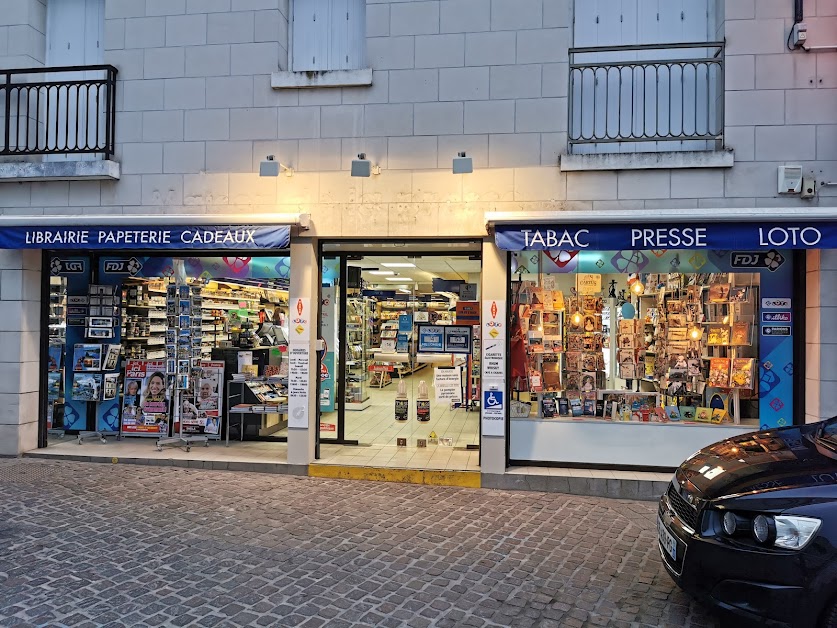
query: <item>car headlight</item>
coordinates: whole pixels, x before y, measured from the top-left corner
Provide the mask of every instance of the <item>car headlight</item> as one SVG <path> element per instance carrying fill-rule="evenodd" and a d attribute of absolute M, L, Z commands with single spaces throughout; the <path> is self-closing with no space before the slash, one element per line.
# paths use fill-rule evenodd
<path fill-rule="evenodd" d="M 811 541 L 816 534 L 821 524 L 821 520 L 815 518 L 787 515 L 782 515 L 774 517 L 775 525 L 775 531 L 776 537 L 774 543 L 775 546 L 789 549 L 802 549 Z"/>
<path fill-rule="evenodd" d="M 775 524 L 771 518 L 760 514 L 753 519 L 752 528 L 754 537 L 759 543 L 764 544 L 771 540 L 771 536 L 775 538 Z"/>
<path fill-rule="evenodd" d="M 775 515 L 738 512 L 726 510 L 721 517 L 722 528 L 725 535 L 729 537 L 750 535 L 759 545 L 787 549 L 799 550 L 804 548 L 816 535 L 821 525 L 821 520 L 816 518 L 793 515 Z"/>
<path fill-rule="evenodd" d="M 723 516 L 722 521 L 724 532 L 729 536 L 733 536 L 739 533 L 743 533 L 749 531 L 750 527 L 750 523 L 749 519 L 730 511 L 726 511 Z"/>
<path fill-rule="evenodd" d="M 736 519 L 735 515 L 731 512 L 727 511 L 723 516 L 723 529 L 727 535 L 732 536 L 736 531 Z"/>

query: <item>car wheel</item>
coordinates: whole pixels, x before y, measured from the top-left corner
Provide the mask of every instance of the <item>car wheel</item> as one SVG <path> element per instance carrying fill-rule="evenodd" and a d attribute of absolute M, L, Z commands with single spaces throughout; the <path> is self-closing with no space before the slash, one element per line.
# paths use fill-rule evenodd
<path fill-rule="evenodd" d="M 820 624 L 820 628 L 837 628 L 837 599 L 836 599 L 831 601 L 831 602 L 824 612 Z"/>

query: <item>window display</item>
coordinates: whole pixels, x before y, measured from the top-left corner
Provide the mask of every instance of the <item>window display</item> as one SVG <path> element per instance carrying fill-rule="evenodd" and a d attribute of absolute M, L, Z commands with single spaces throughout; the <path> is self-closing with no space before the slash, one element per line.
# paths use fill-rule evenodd
<path fill-rule="evenodd" d="M 258 376 L 273 376 L 277 390 L 287 382 L 287 364 L 282 375 L 281 352 L 287 343 L 289 258 L 238 258 L 234 268 L 227 258 L 205 256 L 185 259 L 165 257 L 122 258 L 82 256 L 50 264 L 50 329 L 47 371 L 48 429 L 82 433 L 87 431 L 159 438 L 182 430 L 183 434 L 204 434 L 220 437 L 230 404 L 225 393 L 226 382 L 239 370 L 237 357 L 243 348 L 257 354 L 253 368 Z M 268 276 L 256 279 L 250 276 L 256 270 Z M 223 352 L 233 353 L 232 367 Z"/>
<path fill-rule="evenodd" d="M 760 301 L 763 272 L 736 272 L 719 262 L 708 272 L 687 272 L 680 259 L 693 253 L 672 251 L 632 252 L 646 262 L 640 265 L 620 254 L 577 252 L 569 257 L 575 264 L 562 264 L 560 253 L 551 251 L 515 255 L 512 289 L 511 329 L 511 393 L 521 411 L 512 414 L 512 419 L 543 419 L 585 421 L 635 421 L 651 423 L 693 422 L 712 424 L 730 423 L 759 425 Z M 668 262 L 668 272 L 616 272 L 643 266 L 649 271 L 661 269 L 662 264 L 647 263 L 655 256 Z M 589 265 L 604 272 L 591 273 Z"/>

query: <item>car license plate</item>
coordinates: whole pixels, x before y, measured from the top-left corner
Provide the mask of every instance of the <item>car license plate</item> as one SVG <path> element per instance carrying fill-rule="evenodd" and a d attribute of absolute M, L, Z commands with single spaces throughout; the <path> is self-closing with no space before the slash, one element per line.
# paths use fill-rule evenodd
<path fill-rule="evenodd" d="M 658 516 L 657 525 L 659 542 L 662 548 L 671 556 L 672 560 L 676 560 L 676 554 L 677 542 L 673 535 L 669 533 L 661 519 Z"/>

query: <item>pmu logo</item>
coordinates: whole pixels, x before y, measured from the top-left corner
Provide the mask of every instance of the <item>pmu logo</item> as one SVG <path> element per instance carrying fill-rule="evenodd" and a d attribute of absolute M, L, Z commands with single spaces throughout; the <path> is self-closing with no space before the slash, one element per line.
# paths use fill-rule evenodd
<path fill-rule="evenodd" d="M 53 258 L 50 264 L 50 270 L 52 275 L 73 274 L 83 273 L 85 269 L 85 262 L 82 260 L 62 260 L 57 258 Z"/>
<path fill-rule="evenodd" d="M 766 252 L 731 252 L 731 265 L 734 268 L 749 269 L 763 268 L 772 272 L 781 267 L 785 260 L 784 256 L 774 249 Z"/>
<path fill-rule="evenodd" d="M 143 267 L 141 263 L 134 257 L 127 260 L 106 260 L 104 264 L 104 273 L 109 274 L 129 274 L 131 277 L 137 275 Z"/>

